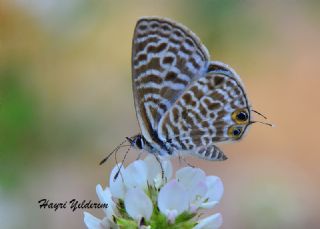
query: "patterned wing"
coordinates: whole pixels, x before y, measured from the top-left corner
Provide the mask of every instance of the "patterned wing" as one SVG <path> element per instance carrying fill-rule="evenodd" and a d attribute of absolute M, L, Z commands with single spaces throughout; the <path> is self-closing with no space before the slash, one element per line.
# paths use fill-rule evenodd
<path fill-rule="evenodd" d="M 172 105 L 182 94 L 189 85 L 203 75 L 207 68 L 209 61 L 209 55 L 207 50 L 201 43 L 198 37 L 185 27 L 168 19 L 151 17 L 139 19 L 136 26 L 133 39 L 132 54 L 132 74 L 134 99 L 137 116 L 142 133 L 148 142 L 153 144 L 161 143 L 157 135 L 158 124 L 162 116 L 170 109 Z"/>
<path fill-rule="evenodd" d="M 242 136 L 250 122 L 250 111 L 249 106 L 245 92 L 239 77 L 233 70 L 223 63 L 213 62 L 212 61 L 205 76 L 192 83 L 164 116 L 160 120 L 158 132 L 159 138 L 175 151 L 188 151 L 202 158 L 210 160 L 222 160 L 226 159 L 221 150 L 213 144 L 233 140 L 239 140 Z"/>

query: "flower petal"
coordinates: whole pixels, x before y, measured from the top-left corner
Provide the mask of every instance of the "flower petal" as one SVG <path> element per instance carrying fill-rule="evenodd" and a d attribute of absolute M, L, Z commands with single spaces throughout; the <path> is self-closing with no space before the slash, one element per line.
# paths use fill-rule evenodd
<path fill-rule="evenodd" d="M 167 181 L 168 180 L 171 178 L 172 174 L 172 166 L 171 161 L 163 158 L 160 158 L 161 163 L 162 165 L 162 169 L 159 162 L 154 155 L 150 155 L 150 153 L 144 160 L 146 163 L 148 171 L 148 178 L 147 178 L 149 183 L 152 184 L 156 185 L 156 187 L 160 187 L 164 181 L 162 179 L 162 171 L 164 174 L 164 179 L 165 177 Z M 162 170 L 163 168 L 163 172 Z"/>
<path fill-rule="evenodd" d="M 99 219 L 87 212 L 84 212 L 84 222 L 87 228 L 90 229 L 105 229 L 110 228 L 110 225 L 108 224 L 108 220 L 101 220 Z"/>
<path fill-rule="evenodd" d="M 210 201 L 208 202 L 203 203 L 199 206 L 202 208 L 206 209 L 210 209 L 217 205 L 219 202 L 215 201 Z"/>
<path fill-rule="evenodd" d="M 185 189 L 182 184 L 181 184 L 174 179 L 161 188 L 161 189 L 158 196 L 158 206 L 161 212 L 166 215 L 169 213 L 172 213 L 172 210 L 176 210 L 178 215 L 184 211 L 188 209 L 188 194 L 187 194 Z"/>
<path fill-rule="evenodd" d="M 176 179 L 187 188 L 187 190 L 193 189 L 200 181 L 205 181 L 206 177 L 204 171 L 198 168 L 186 167 L 179 169 L 176 173 Z"/>
<path fill-rule="evenodd" d="M 146 163 L 145 162 L 141 160 L 137 160 L 130 164 L 125 170 L 123 176 L 126 188 L 133 188 L 137 187 L 142 188 L 142 189 L 147 187 L 147 172 L 148 172 Z"/>
<path fill-rule="evenodd" d="M 153 155 L 149 154 L 144 160 L 146 163 L 148 172 L 148 176 L 147 178 L 149 183 L 152 184 L 158 175 L 162 173 L 161 168 L 159 163 Z"/>
<path fill-rule="evenodd" d="M 109 188 L 106 188 L 105 191 L 99 183 L 96 187 L 96 192 L 99 199 L 101 203 L 105 203 L 108 204 L 108 207 L 103 209 L 105 213 L 108 218 L 108 219 L 112 220 L 112 216 L 115 215 L 114 209 L 115 211 L 116 207 L 116 206 L 112 199 L 112 196 Z"/>
<path fill-rule="evenodd" d="M 207 176 L 206 178 L 206 182 L 208 189 L 208 191 L 205 197 L 209 199 L 209 202 L 213 201 L 218 202 L 221 200 L 224 190 L 223 184 L 220 178 L 216 176 Z"/>
<path fill-rule="evenodd" d="M 190 193 L 189 199 L 190 197 L 190 201 L 194 201 L 198 198 L 202 197 L 202 198 L 207 194 L 208 190 L 206 183 L 207 182 L 201 181 L 195 186 L 195 188 L 191 190 L 190 189 L 189 195 Z"/>
<path fill-rule="evenodd" d="M 192 212 L 195 212 L 200 206 L 204 201 L 206 199 L 205 196 L 208 191 L 207 185 L 205 181 L 200 181 L 195 187 L 188 192 L 190 204 L 190 209 L 188 209 Z"/>
<path fill-rule="evenodd" d="M 124 203 L 125 203 L 126 212 L 134 219 L 139 222 L 143 216 L 146 220 L 149 220 L 152 214 L 153 210 L 153 206 L 151 201 L 149 197 L 140 189 L 136 188 L 131 188 L 133 189 L 129 189 L 125 197 Z"/>
<path fill-rule="evenodd" d="M 123 165 L 122 167 L 120 162 L 119 164 L 114 167 L 111 172 L 109 182 L 110 190 L 112 194 L 112 196 L 117 198 L 124 199 L 125 193 L 125 187 L 121 174 L 124 174 L 124 170 Z M 120 168 L 120 173 L 116 180 L 113 179 Z"/>
<path fill-rule="evenodd" d="M 193 229 L 215 229 L 219 228 L 222 224 L 223 220 L 222 221 L 222 217 L 220 213 L 215 213 L 217 214 L 212 215 L 201 220 L 199 222 Z"/>

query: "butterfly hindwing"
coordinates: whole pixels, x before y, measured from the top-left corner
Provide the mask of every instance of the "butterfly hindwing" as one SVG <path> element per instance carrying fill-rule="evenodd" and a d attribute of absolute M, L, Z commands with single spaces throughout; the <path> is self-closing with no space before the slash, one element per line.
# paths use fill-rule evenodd
<path fill-rule="evenodd" d="M 158 135 L 158 125 L 160 120 L 177 100 L 192 83 L 202 76 L 206 70 L 210 58 L 207 50 L 201 43 L 198 37 L 185 27 L 168 19 L 151 17 L 143 18 L 138 21 L 134 32 L 132 54 L 132 76 L 135 105 L 138 120 L 143 135 L 150 144 L 154 144 L 159 142 Z"/>
<path fill-rule="evenodd" d="M 213 158 L 212 160 L 217 159 L 221 159 L 223 154 L 214 144 L 221 142 L 233 140 L 238 140 L 241 136 L 234 138 L 230 135 L 230 129 L 234 126 L 242 128 L 242 135 L 247 125 L 239 125 L 232 117 L 234 112 L 240 110 L 244 110 L 249 114 L 249 107 L 245 92 L 239 78 L 233 70 L 224 64 L 213 62 L 213 65 L 217 68 L 210 71 L 189 86 L 177 101 L 173 104 L 171 108 L 162 118 L 159 124 L 158 135 L 163 142 L 168 142 L 177 151 L 191 151 L 201 157 Z"/>
<path fill-rule="evenodd" d="M 213 145 L 204 146 L 200 146 L 193 150 L 189 151 L 182 151 L 182 153 L 187 153 L 198 157 L 202 159 L 214 161 L 222 161 L 227 159 L 227 158 L 224 154 L 217 146 L 212 144 Z"/>

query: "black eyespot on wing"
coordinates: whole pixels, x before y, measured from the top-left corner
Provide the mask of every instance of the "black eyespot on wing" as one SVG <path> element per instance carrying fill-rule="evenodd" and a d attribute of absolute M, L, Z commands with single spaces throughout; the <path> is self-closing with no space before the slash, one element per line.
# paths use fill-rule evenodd
<path fill-rule="evenodd" d="M 248 114 L 246 112 L 242 111 L 241 112 L 237 114 L 237 119 L 243 121 L 247 121 L 248 119 Z"/>
<path fill-rule="evenodd" d="M 240 138 L 243 130 L 244 129 L 240 126 L 230 126 L 228 130 L 228 133 L 229 137 L 230 137 L 236 140 Z"/>
<path fill-rule="evenodd" d="M 249 114 L 247 110 L 248 109 L 239 109 L 235 111 L 231 114 L 231 116 L 232 120 L 237 124 L 241 125 L 248 124 L 249 118 Z"/>
<path fill-rule="evenodd" d="M 239 128 L 235 128 L 233 131 L 233 135 L 237 137 L 238 136 L 241 134 L 241 129 Z"/>

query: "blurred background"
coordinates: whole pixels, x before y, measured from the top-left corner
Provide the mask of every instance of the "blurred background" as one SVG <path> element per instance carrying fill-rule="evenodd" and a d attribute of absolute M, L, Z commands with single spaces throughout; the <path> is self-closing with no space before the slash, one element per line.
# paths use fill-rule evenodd
<path fill-rule="evenodd" d="M 254 125 L 242 142 L 221 146 L 229 158 L 226 162 L 218 163 L 189 158 L 189 162 L 204 169 L 207 173 L 221 177 L 225 186 L 225 193 L 220 205 L 212 212 L 221 212 L 224 219 L 223 228 L 249 229 L 274 228 L 319 228 L 320 148 L 319 144 L 320 88 L 320 6 L 319 1 L 257 1 L 251 0 L 155 1 L 19 0 L 1 0 L 0 5 L 0 216 L 1 228 L 84 228 L 82 209 L 73 212 L 69 209 L 55 211 L 39 209 L 38 200 L 45 198 L 59 203 L 73 199 L 98 201 L 95 192 L 96 184 L 108 185 L 109 172 L 116 162 L 110 160 L 102 166 L 98 166 L 99 161 L 126 137 L 140 132 L 134 110 L 131 83 L 131 41 L 135 23 L 140 16 L 156 15 L 171 18 L 186 25 L 198 35 L 207 47 L 213 59 L 222 61 L 232 66 L 241 75 L 253 107 L 267 116 L 277 126 L 273 128 L 258 124 Z M 101 210 L 88 210 L 100 218 L 104 215 Z M 132 153 L 127 163 L 134 160 L 138 154 Z"/>

